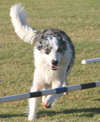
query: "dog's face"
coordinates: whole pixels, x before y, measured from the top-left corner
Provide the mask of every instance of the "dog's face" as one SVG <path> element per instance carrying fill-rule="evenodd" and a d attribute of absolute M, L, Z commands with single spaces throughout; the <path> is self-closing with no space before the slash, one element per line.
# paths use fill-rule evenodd
<path fill-rule="evenodd" d="M 37 49 L 40 50 L 41 54 L 44 59 L 48 64 L 50 68 L 50 69 L 55 70 L 57 70 L 58 66 L 59 65 L 61 61 L 62 55 L 64 55 L 65 50 L 67 49 L 66 43 L 67 42 L 63 40 L 60 36 L 56 37 L 52 35 L 44 34 L 46 35 L 42 35 L 41 39 L 36 45 Z"/>

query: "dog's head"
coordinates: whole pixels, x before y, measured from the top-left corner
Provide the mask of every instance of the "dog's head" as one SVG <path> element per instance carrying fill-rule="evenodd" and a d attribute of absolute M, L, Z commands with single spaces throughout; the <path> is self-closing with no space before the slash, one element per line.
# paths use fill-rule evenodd
<path fill-rule="evenodd" d="M 60 64 L 62 56 L 64 55 L 64 53 L 67 49 L 66 39 L 65 41 L 62 36 L 58 30 L 54 31 L 56 30 L 46 30 L 46 31 L 44 30 L 41 35 L 41 37 L 40 35 L 36 44 L 36 48 L 40 51 L 41 55 L 45 61 L 46 61 L 50 68 L 50 69 L 55 70 L 57 70 L 59 64 Z"/>

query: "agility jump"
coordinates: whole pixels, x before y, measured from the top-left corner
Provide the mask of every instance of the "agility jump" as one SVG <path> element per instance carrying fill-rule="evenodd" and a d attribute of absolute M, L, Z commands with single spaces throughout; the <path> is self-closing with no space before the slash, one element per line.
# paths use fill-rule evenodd
<path fill-rule="evenodd" d="M 83 84 L 75 85 L 64 87 L 53 89 L 46 90 L 40 91 L 29 93 L 27 93 L 15 95 L 3 97 L 0 98 L 0 104 L 5 103 L 3 102 L 7 102 L 19 100 L 30 98 L 38 97 L 52 94 L 57 94 L 65 92 L 69 92 L 79 90 L 88 89 L 89 88 L 100 87 L 100 81 L 97 81 L 95 82 Z"/>

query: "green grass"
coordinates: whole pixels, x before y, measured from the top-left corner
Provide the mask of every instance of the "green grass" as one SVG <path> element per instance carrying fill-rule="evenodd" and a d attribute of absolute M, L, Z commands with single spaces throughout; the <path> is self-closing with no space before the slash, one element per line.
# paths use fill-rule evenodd
<path fill-rule="evenodd" d="M 2 45 L 2 48 L 0 48 L 0 56 L 3 60 L 0 60 L 0 78 L 3 82 L 0 82 L 0 97 L 23 93 L 28 92 L 30 87 L 32 83 L 34 69 L 33 62 L 33 45 L 28 44 L 19 39 L 15 33 L 12 25 L 10 19 L 9 13 L 11 5 L 18 3 L 22 3 L 22 4 L 28 12 L 30 17 L 27 21 L 32 27 L 38 30 L 49 28 L 58 28 L 65 31 L 72 39 L 75 46 L 76 52 L 76 58 L 72 73 L 68 77 L 69 84 L 72 85 L 91 82 L 100 81 L 100 63 L 93 63 L 84 65 L 80 64 L 83 59 L 95 58 L 100 57 L 100 0 L 41 0 L 26 0 L 28 1 L 22 0 L 0 0 L 0 45 Z M 100 122 L 100 88 L 90 89 L 86 90 L 70 92 L 68 96 L 62 96 L 57 102 L 51 109 L 44 109 L 41 105 L 41 100 L 39 104 L 37 111 L 37 118 L 34 122 Z M 27 122 L 27 117 L 22 113 L 25 111 L 27 104 L 27 100 L 18 101 L 6 103 L 0 105 L 0 122 Z"/>

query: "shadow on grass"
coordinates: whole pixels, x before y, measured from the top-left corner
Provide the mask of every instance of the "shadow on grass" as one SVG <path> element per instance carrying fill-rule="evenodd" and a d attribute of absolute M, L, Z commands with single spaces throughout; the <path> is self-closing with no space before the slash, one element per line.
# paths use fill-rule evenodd
<path fill-rule="evenodd" d="M 55 116 L 57 114 L 63 114 L 61 113 L 65 114 L 69 114 L 76 113 L 76 116 L 82 116 L 89 117 L 93 117 L 95 113 L 96 114 L 100 114 L 100 108 L 84 108 L 82 109 L 72 109 L 66 110 L 62 110 L 58 112 L 52 111 L 41 111 L 38 113 L 38 117 L 41 116 Z"/>
<path fill-rule="evenodd" d="M 84 108 L 82 109 L 73 109 L 65 110 L 61 110 L 57 112 L 53 111 L 45 111 L 47 110 L 43 111 L 39 111 L 37 115 L 38 115 L 38 118 L 47 116 L 51 117 L 49 116 L 54 116 L 58 114 L 63 114 L 61 113 L 65 114 L 69 114 L 76 113 L 76 116 L 82 116 L 89 117 L 93 117 L 95 113 L 96 114 L 100 114 L 100 108 Z M 23 114 L 0 114 L 0 118 L 7 118 L 14 117 L 18 117 L 21 116 L 19 117 L 23 116 L 22 117 L 26 115 Z"/>
<path fill-rule="evenodd" d="M 100 99 L 94 99 L 94 101 L 100 101 Z"/>
<path fill-rule="evenodd" d="M 17 117 L 21 116 L 22 117 L 25 115 L 23 114 L 15 114 L 11 113 L 13 114 L 0 114 L 0 118 L 6 118 Z"/>

